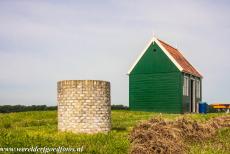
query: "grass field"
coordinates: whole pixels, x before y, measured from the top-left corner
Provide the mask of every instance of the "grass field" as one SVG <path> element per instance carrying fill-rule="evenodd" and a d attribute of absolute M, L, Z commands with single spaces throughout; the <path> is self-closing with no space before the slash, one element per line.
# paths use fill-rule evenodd
<path fill-rule="evenodd" d="M 129 133 L 135 125 L 142 121 L 149 119 L 155 116 L 159 116 L 159 113 L 143 112 L 121 111 L 112 111 L 112 131 L 107 134 L 101 134 L 91 135 L 81 134 L 65 133 L 61 133 L 57 131 L 57 111 L 39 111 L 37 112 L 24 112 L 18 113 L 0 114 L 0 148 L 3 147 L 32 147 L 70 147 L 74 148 L 83 147 L 83 153 L 98 153 L 105 154 L 128 153 L 130 146 L 131 146 L 128 137 Z M 191 145 L 190 153 L 228 153 L 228 147 L 230 147 L 230 128 L 223 128 L 225 129 L 220 129 L 216 138 L 208 141 L 203 145 L 195 143 Z M 200 121 L 205 121 L 213 117 L 220 116 L 224 114 L 208 114 L 204 115 L 198 114 L 181 115 L 177 114 L 161 114 L 162 117 L 168 119 L 174 119 L 183 116 L 187 116 Z"/>

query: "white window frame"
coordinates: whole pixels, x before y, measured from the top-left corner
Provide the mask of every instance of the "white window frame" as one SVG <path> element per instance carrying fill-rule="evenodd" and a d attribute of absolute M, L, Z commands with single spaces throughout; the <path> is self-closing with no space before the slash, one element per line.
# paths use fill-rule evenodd
<path fill-rule="evenodd" d="M 196 96 L 197 98 L 201 98 L 201 84 L 200 80 L 196 80 Z"/>
<path fill-rule="evenodd" d="M 189 96 L 189 78 L 186 76 L 184 76 L 183 89 L 183 95 L 185 96 Z"/>

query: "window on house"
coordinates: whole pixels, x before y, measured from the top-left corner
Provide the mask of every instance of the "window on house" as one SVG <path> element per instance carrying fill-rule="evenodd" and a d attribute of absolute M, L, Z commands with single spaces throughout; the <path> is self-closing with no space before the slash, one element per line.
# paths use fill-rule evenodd
<path fill-rule="evenodd" d="M 200 80 L 196 80 L 196 97 L 199 98 L 201 97 L 201 87 Z"/>
<path fill-rule="evenodd" d="M 185 76 L 184 77 L 183 90 L 183 94 L 184 96 L 188 96 L 189 94 L 189 78 Z"/>

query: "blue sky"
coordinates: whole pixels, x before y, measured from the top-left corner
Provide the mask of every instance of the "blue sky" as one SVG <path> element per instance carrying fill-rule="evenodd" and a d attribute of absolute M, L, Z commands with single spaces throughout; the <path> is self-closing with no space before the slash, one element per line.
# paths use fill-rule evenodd
<path fill-rule="evenodd" d="M 230 25 L 230 4 L 228 1 L 196 0 L 186 0 L 164 1 L 144 0 L 140 1 L 134 0 L 121 0 L 75 1 L 41 0 L 37 1 L 25 0 L 0 0 L 0 104 L 39 104 L 56 105 L 56 82 L 60 80 L 73 79 L 95 79 L 111 81 L 112 103 L 128 105 L 128 77 L 126 74 L 130 67 L 154 33 L 159 38 L 179 48 L 185 56 L 204 76 L 203 85 L 203 100 L 209 103 L 230 101 L 229 91 L 230 87 L 230 64 L 229 60 L 230 54 L 229 47 Z"/>

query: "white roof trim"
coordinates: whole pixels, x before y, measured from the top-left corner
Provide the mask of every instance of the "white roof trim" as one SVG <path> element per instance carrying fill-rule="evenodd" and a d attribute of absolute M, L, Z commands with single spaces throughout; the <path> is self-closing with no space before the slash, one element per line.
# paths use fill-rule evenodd
<path fill-rule="evenodd" d="M 162 45 L 156 38 L 156 41 L 157 45 L 161 48 L 168 57 L 176 66 L 180 71 L 183 71 L 183 68 L 181 66 L 171 55 Z"/>
<path fill-rule="evenodd" d="M 132 65 L 129 70 L 128 73 L 129 75 L 131 72 L 134 68 L 138 62 L 142 57 L 152 43 L 155 41 L 155 37 L 153 37 L 148 43 L 144 49 L 143 49 L 141 53 L 136 60 Z"/>
<path fill-rule="evenodd" d="M 157 44 L 167 56 L 175 65 L 180 71 L 183 71 L 183 69 L 180 65 L 170 54 L 161 44 L 154 36 L 149 42 L 142 52 L 141 53 L 133 64 L 130 68 L 128 72 L 128 76 L 134 68 L 138 62 L 142 57 L 152 43 L 156 42 Z"/>
<path fill-rule="evenodd" d="M 192 67 L 200 74 L 200 77 L 198 78 L 203 78 L 203 77 L 199 70 L 195 67 L 193 66 L 195 65 L 193 65 L 189 62 Z M 185 60 L 187 56 L 186 53 L 181 50 L 178 51 L 184 56 Z M 198 76 L 191 73 L 189 74 L 191 74 L 197 77 L 198 77 Z M 177 50 L 178 50 L 178 49 L 177 48 Z M 185 71 L 185 73 L 186 73 L 186 72 Z"/>

